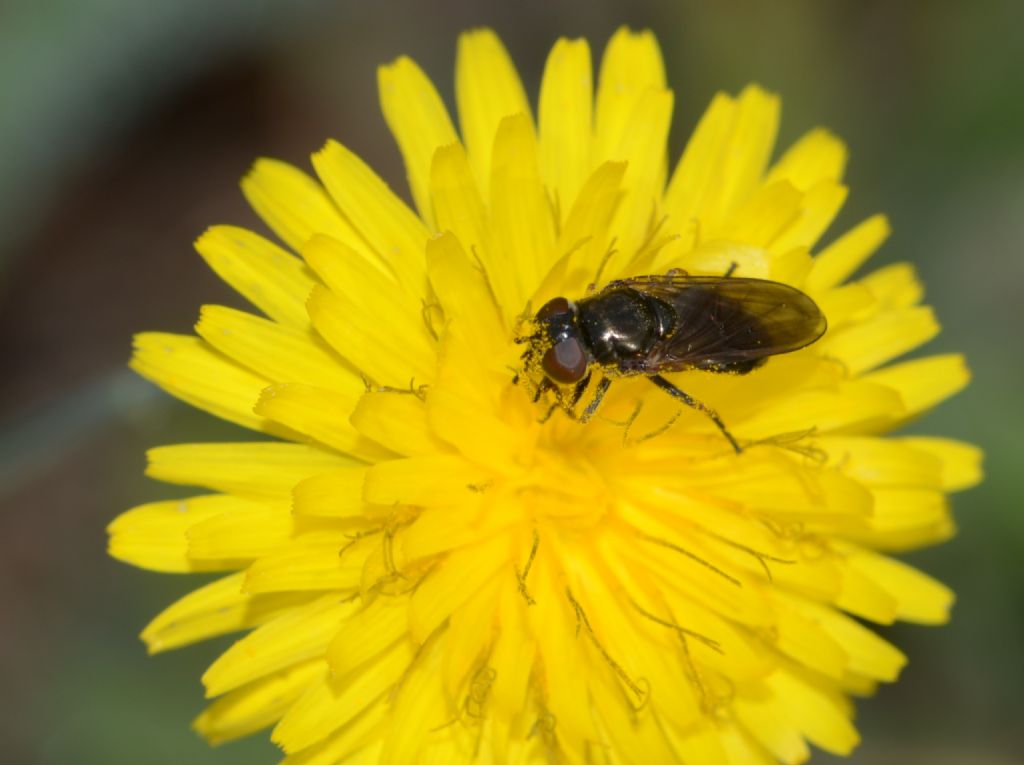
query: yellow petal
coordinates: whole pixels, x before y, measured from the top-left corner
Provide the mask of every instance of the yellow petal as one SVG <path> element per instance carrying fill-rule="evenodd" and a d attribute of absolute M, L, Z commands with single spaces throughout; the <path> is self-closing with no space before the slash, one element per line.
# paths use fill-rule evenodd
<path fill-rule="evenodd" d="M 134 339 L 134 353 L 130 364 L 131 368 L 172 395 L 191 405 L 227 420 L 251 429 L 286 437 L 292 435 L 290 431 L 253 413 L 252 408 L 269 381 L 265 378 L 252 373 L 227 359 L 198 337 L 151 332 L 136 335 Z"/>
<path fill-rule="evenodd" d="M 441 650 L 435 639 L 422 646 L 417 656 L 397 688 L 391 707 L 392 734 L 386 737 L 379 761 L 380 765 L 418 765 L 429 733 L 450 721 L 455 711 L 454 706 L 447 703 L 441 686 L 440 667 Z"/>
<path fill-rule="evenodd" d="M 669 528 L 680 532 L 686 539 L 689 550 L 707 559 L 720 561 L 730 570 L 737 569 L 758 578 L 768 579 L 783 587 L 795 589 L 815 599 L 829 599 L 839 591 L 841 574 L 837 563 L 827 556 L 803 554 L 796 540 L 784 539 L 740 507 L 732 506 L 733 512 L 726 512 L 722 504 L 712 499 L 702 501 L 662 486 L 652 488 L 650 478 L 640 475 L 628 491 L 638 502 L 661 511 Z M 738 649 L 727 650 L 730 664 L 737 665 Z M 619 572 L 620 579 L 628 575 L 624 572 Z"/>
<path fill-rule="evenodd" d="M 202 308 L 196 331 L 214 348 L 268 380 L 279 383 L 294 382 L 326 388 L 355 397 L 365 389 L 363 383 L 352 369 L 345 366 L 309 328 L 297 329 L 273 322 L 227 307 L 207 305 Z"/>
<path fill-rule="evenodd" d="M 336 765 L 343 762 L 347 765 L 378 765 L 383 743 L 382 731 L 386 723 L 386 715 L 389 710 L 386 697 L 382 695 L 372 702 L 368 709 L 317 744 L 302 749 L 296 753 L 286 756 L 279 765 Z"/>
<path fill-rule="evenodd" d="M 423 260 L 423 248 L 429 234 L 422 222 L 361 159 L 337 142 L 329 141 L 322 150 L 313 155 L 313 164 L 331 196 L 344 214 L 356 227 L 359 233 L 389 268 L 411 296 L 418 297 L 425 295 L 425 274 Z"/>
<path fill-rule="evenodd" d="M 672 93 L 665 88 L 664 68 L 657 42 L 649 31 L 634 33 L 621 27 L 610 40 L 602 60 L 597 91 L 593 164 L 610 160 L 628 162 L 623 184 L 630 191 L 617 211 L 614 230 L 618 238 L 619 252 L 611 258 L 607 275 L 614 276 L 624 271 L 630 259 L 650 233 L 650 227 L 656 223 L 656 204 L 663 191 L 667 169 L 667 138 L 673 103 Z"/>
<path fill-rule="evenodd" d="M 385 314 L 361 311 L 353 305 L 357 302 L 351 294 L 338 295 L 318 285 L 312 292 L 308 305 L 309 314 L 317 330 L 335 350 L 361 371 L 375 384 L 398 388 L 407 388 L 412 384 L 426 384 L 432 379 L 436 359 L 434 351 L 426 341 L 419 342 L 414 334 L 407 344 L 401 332 L 407 324 L 399 317 L 390 317 Z"/>
<path fill-rule="evenodd" d="M 861 284 L 871 291 L 880 305 L 886 308 L 902 309 L 917 305 L 923 296 L 924 288 L 917 276 L 913 265 L 908 263 L 893 263 L 873 271 L 860 280 Z"/>
<path fill-rule="evenodd" d="M 443 310 L 446 324 L 455 324 L 466 334 L 469 344 L 476 348 L 485 349 L 494 345 L 497 338 L 501 338 L 505 332 L 502 320 L 490 294 L 486 278 L 469 258 L 456 237 L 447 233 L 434 238 L 428 243 L 426 252 L 428 273 L 433 290 Z"/>
<path fill-rule="evenodd" d="M 412 457 L 381 462 L 369 468 L 364 485 L 364 498 L 369 502 L 383 505 L 402 504 L 428 506 L 445 505 L 464 501 L 478 492 L 486 479 L 484 474 L 460 457 L 453 455 L 437 454 L 428 456 Z"/>
<path fill-rule="evenodd" d="M 253 503 L 246 506 L 236 500 L 241 505 L 195 525 L 188 530 L 188 551 L 190 556 L 199 560 L 225 558 L 249 560 L 271 553 L 289 540 L 295 530 L 293 518 L 286 504 L 274 506 Z"/>
<path fill-rule="evenodd" d="M 799 730 L 786 716 L 784 707 L 775 696 L 766 694 L 762 697 L 737 697 L 733 706 L 736 718 L 755 740 L 771 752 L 773 756 L 786 765 L 793 765 L 804 762 L 810 757 L 810 751 Z"/>
<path fill-rule="evenodd" d="M 213 571 L 239 568 L 243 564 L 227 555 L 197 561 L 190 556 L 187 532 L 195 526 L 224 513 L 241 509 L 250 510 L 262 509 L 262 505 L 226 495 L 209 495 L 145 504 L 121 514 L 107 528 L 110 537 L 108 551 L 112 557 L 146 569 L 165 572 L 186 572 Z"/>
<path fill-rule="evenodd" d="M 847 665 L 847 656 L 841 643 L 837 642 L 821 627 L 816 615 L 803 613 L 798 600 L 795 606 L 784 593 L 776 593 L 772 598 L 775 605 L 775 620 L 772 636 L 775 647 L 784 654 L 794 659 L 800 664 L 829 678 L 836 680 L 841 678 Z"/>
<path fill-rule="evenodd" d="M 606 734 L 602 739 L 607 741 L 613 751 L 629 752 L 636 755 L 636 762 L 655 763 L 671 763 L 675 758 L 668 742 L 661 733 L 657 718 L 653 715 L 638 715 L 622 699 L 622 689 L 618 682 L 610 678 L 611 672 L 601 664 L 603 658 L 596 654 L 587 672 L 592 676 L 590 687 L 594 710 L 592 714 L 601 719 Z"/>
<path fill-rule="evenodd" d="M 552 190 L 561 221 L 565 219 L 591 167 L 592 106 L 593 100 L 592 66 L 589 46 L 584 39 L 572 40 L 561 38 L 556 42 L 547 59 L 541 84 L 538 113 L 539 129 L 539 153 L 541 173 L 545 183 Z"/>
<path fill-rule="evenodd" d="M 366 709 L 372 709 L 374 701 L 397 681 L 406 670 L 413 655 L 412 645 L 407 641 L 399 641 L 374 662 L 343 678 L 329 679 L 314 686 L 296 702 L 272 732 L 271 739 L 288 753 L 293 753 L 313 744 L 339 729 Z"/>
<path fill-rule="evenodd" d="M 774 253 L 771 262 L 771 279 L 789 284 L 803 285 L 813 264 L 808 247 L 796 247 L 780 253 Z"/>
<path fill-rule="evenodd" d="M 400 339 L 409 343 L 429 344 L 430 338 L 421 305 L 397 288 L 398 283 L 394 277 L 344 244 L 330 237 L 314 236 L 303 250 L 304 258 L 353 315 L 361 313 L 368 314 L 387 327 L 394 340 Z"/>
<path fill-rule="evenodd" d="M 846 147 L 841 140 L 827 130 L 820 128 L 815 128 L 805 134 L 788 149 L 772 167 L 764 182 L 769 183 L 784 179 L 805 192 L 821 181 L 837 181 L 842 178 L 847 159 Z"/>
<path fill-rule="evenodd" d="M 426 558 L 466 545 L 477 543 L 522 520 L 522 510 L 515 503 L 498 500 L 491 503 L 484 488 L 478 502 L 468 502 L 450 507 L 425 507 L 410 527 L 404 530 L 400 538 L 402 551 L 408 559 Z"/>
<path fill-rule="evenodd" d="M 849 719 L 848 704 L 843 701 L 836 692 L 825 688 L 823 684 L 813 682 L 809 679 L 783 669 L 775 673 L 766 681 L 786 710 L 786 715 L 799 726 L 803 733 L 811 742 L 828 752 L 843 755 L 849 754 L 859 741 L 859 736 Z"/>
<path fill-rule="evenodd" d="M 455 143 L 438 149 L 434 155 L 431 167 L 430 185 L 438 231 L 453 233 L 467 252 L 481 253 L 487 250 L 490 234 L 485 207 L 469 164 L 469 160 L 461 144 Z"/>
<path fill-rule="evenodd" d="M 532 566 L 528 582 L 529 592 L 537 604 L 526 611 L 531 633 L 536 639 L 546 678 L 546 708 L 556 720 L 560 738 L 581 744 L 588 739 L 596 740 L 598 736 L 590 709 L 591 704 L 588 687 L 588 672 L 580 642 L 586 638 L 576 634 L 576 618 L 566 597 L 565 585 L 560 572 L 556 573 L 548 563 L 548 557 L 542 552 Z"/>
<path fill-rule="evenodd" d="M 866 676 L 853 672 L 849 672 L 845 674 L 841 684 L 843 690 L 853 696 L 858 696 L 864 698 L 870 697 L 877 692 L 879 685 L 878 681 Z"/>
<path fill-rule="evenodd" d="M 255 211 L 293 251 L 299 252 L 310 237 L 318 233 L 333 236 L 354 246 L 365 248 L 358 235 L 334 204 L 319 183 L 304 172 L 283 161 L 263 158 L 257 161 L 242 182 L 242 191 Z"/>
<path fill-rule="evenodd" d="M 410 456 L 431 455 L 446 450 L 445 445 L 433 433 L 428 420 L 427 405 L 407 386 L 404 390 L 372 391 L 365 393 L 360 399 L 350 417 L 351 424 L 364 436 L 397 454 Z"/>
<path fill-rule="evenodd" d="M 719 233 L 724 239 L 749 246 L 766 248 L 774 243 L 782 232 L 799 217 L 806 196 L 788 181 L 781 181 L 771 184 L 767 184 L 756 192 L 731 219 L 729 224 Z"/>
<path fill-rule="evenodd" d="M 697 218 L 713 185 L 717 181 L 719 164 L 732 136 L 737 110 L 737 105 L 734 99 L 723 93 L 716 93 L 691 136 L 669 183 L 664 202 L 666 211 L 674 218 L 676 227 L 680 227 Z"/>
<path fill-rule="evenodd" d="M 492 715 L 490 719 L 490 735 L 481 739 L 481 756 L 489 757 L 489 761 L 500 762 L 524 762 L 528 752 L 539 752 L 544 745 L 536 740 L 539 736 L 529 739 L 528 735 L 533 725 L 537 726 L 536 730 L 541 730 L 546 722 L 550 722 L 550 718 L 532 717 L 527 709 L 523 713 L 512 719 L 507 719 Z M 466 751 L 471 748 L 464 745 L 461 750 Z M 450 762 L 454 759 L 450 757 L 442 762 Z"/>
<path fill-rule="evenodd" d="M 738 725 L 731 725 L 726 727 L 720 726 L 716 729 L 724 755 L 723 764 L 728 765 L 778 765 L 775 757 L 748 734 Z"/>
<path fill-rule="evenodd" d="M 291 593 L 268 596 L 253 596 L 242 592 L 244 572 L 222 578 L 191 592 L 167 608 L 151 621 L 140 635 L 151 653 L 164 651 L 223 634 L 257 626 L 308 601 L 309 595 Z"/>
<path fill-rule="evenodd" d="M 972 487 L 981 481 L 983 476 L 982 467 L 983 451 L 975 445 L 949 439 L 934 437 L 910 437 L 899 439 L 900 442 L 926 453 L 939 460 L 941 464 L 941 476 L 942 488 L 948 491 L 958 491 Z"/>
<path fill-rule="evenodd" d="M 957 528 L 947 508 L 935 513 L 937 517 L 929 522 L 920 521 L 916 519 L 907 520 L 900 518 L 871 521 L 868 530 L 854 529 L 845 533 L 847 540 L 859 542 L 873 549 L 888 552 L 904 552 L 943 543 L 955 536 Z"/>
<path fill-rule="evenodd" d="M 498 606 L 498 600 L 501 584 L 500 580 L 496 579 L 477 593 L 452 614 L 445 637 L 447 649 L 443 658 L 443 669 L 446 686 L 450 695 L 455 696 L 490 643 L 493 635 L 492 629 Z"/>
<path fill-rule="evenodd" d="M 844 186 L 835 182 L 826 180 L 816 184 L 806 191 L 799 214 L 773 243 L 773 251 L 782 253 L 795 248 L 808 248 L 814 247 L 835 218 L 846 199 L 849 190 Z"/>
<path fill-rule="evenodd" d="M 498 395 L 512 376 L 510 369 L 494 370 L 492 363 L 478 364 L 481 351 L 458 333 L 454 332 L 447 335 L 436 386 L 428 392 L 427 409 L 432 432 L 478 464 L 495 471 L 504 472 L 517 470 L 517 455 L 529 446 L 522 431 L 504 417 Z M 466 369 L 475 369 L 475 374 L 466 374 Z"/>
<path fill-rule="evenodd" d="M 645 255 L 645 247 L 652 246 L 652 240 L 659 234 L 660 214 L 658 203 L 664 189 L 666 171 L 667 141 L 673 105 L 673 93 L 666 89 L 652 89 L 643 94 L 637 102 L 628 122 L 629 127 L 614 145 L 610 145 L 601 157 L 628 163 L 622 183 L 627 192 L 616 211 L 612 226 L 620 250 L 609 259 L 607 276 L 628 276 L 634 273 L 628 262 L 634 254 Z"/>
<path fill-rule="evenodd" d="M 241 295 L 275 321 L 301 329 L 310 326 L 304 304 L 314 284 L 312 275 L 300 260 L 260 236 L 241 228 L 230 226 L 216 226 L 207 230 L 195 243 L 196 249 L 211 268 Z"/>
<path fill-rule="evenodd" d="M 874 513 L 862 526 L 844 529 L 843 537 L 874 549 L 892 552 L 912 550 L 946 541 L 954 535 L 956 530 L 947 502 L 941 492 L 921 489 L 878 489 L 873 492 L 875 497 Z"/>
<path fill-rule="evenodd" d="M 804 602 L 801 607 L 809 613 L 826 633 L 841 646 L 848 660 L 848 670 L 885 682 L 894 682 L 907 662 L 906 656 L 894 646 L 857 621 L 833 609 Z"/>
<path fill-rule="evenodd" d="M 247 570 L 244 582 L 245 591 L 252 593 L 297 592 L 321 592 L 328 590 L 352 591 L 359 586 L 363 570 L 362 555 L 375 544 L 379 545 L 379 539 L 351 537 L 341 532 L 311 534 L 293 541 L 286 546 L 281 546 L 273 553 L 260 558 Z"/>
<path fill-rule="evenodd" d="M 528 100 L 516 70 L 505 48 L 491 29 L 478 29 L 460 34 L 456 58 L 455 90 L 461 131 L 479 188 L 489 190 L 492 148 L 499 123 L 510 115 L 523 114 L 529 122 L 531 113 Z"/>
<path fill-rule="evenodd" d="M 409 629 L 414 640 L 422 642 L 459 607 L 468 600 L 479 590 L 503 567 L 508 565 L 508 541 L 499 534 L 490 541 L 458 550 L 450 554 L 417 588 L 411 597 L 409 615 Z M 467 571 L 473 571 L 473 577 L 466 577 Z"/>
<path fill-rule="evenodd" d="M 621 186 L 627 165 L 620 162 L 606 162 L 599 166 L 585 181 L 562 226 L 556 247 L 560 257 L 559 264 L 549 272 L 548 277 L 534 296 L 534 307 L 539 307 L 548 300 L 563 293 L 573 295 L 581 294 L 596 280 L 604 258 L 611 248 L 611 223 L 623 194 Z"/>
<path fill-rule="evenodd" d="M 829 462 L 837 467 L 842 473 L 872 486 L 903 487 L 937 487 L 940 481 L 941 462 L 925 450 L 919 449 L 905 439 L 900 440 L 865 437 L 827 436 L 819 440 L 818 444 L 829 456 Z"/>
<path fill-rule="evenodd" d="M 809 292 L 813 293 L 837 286 L 851 276 L 881 245 L 888 237 L 891 231 L 887 218 L 883 215 L 874 215 L 848 231 L 816 256 L 812 270 L 808 276 L 806 287 Z"/>
<path fill-rule="evenodd" d="M 243 737 L 277 722 L 294 702 L 310 685 L 323 677 L 328 669 L 322 659 L 314 659 L 290 667 L 225 695 L 206 708 L 193 723 L 193 728 L 211 744 L 216 745 Z"/>
<path fill-rule="evenodd" d="M 234 644 L 216 660 L 204 674 L 202 680 L 208 697 L 214 697 L 294 665 L 323 655 L 325 649 L 347 616 L 355 611 L 359 605 L 350 598 L 346 600 L 334 595 L 329 595 L 268 621 Z"/>
<path fill-rule="evenodd" d="M 389 266 L 374 254 L 368 255 L 360 252 L 336 238 L 324 235 L 314 234 L 307 242 L 303 249 L 303 258 L 322 283 L 336 293 L 342 294 L 352 289 L 355 284 L 353 270 L 358 274 L 369 272 L 371 279 L 377 284 L 383 282 L 388 290 L 400 292 L 398 280 Z M 391 302 L 402 306 L 403 313 L 406 309 L 403 301 L 391 298 Z"/>
<path fill-rule="evenodd" d="M 306 515 L 336 517 L 360 517 L 366 508 L 362 495 L 367 468 L 363 466 L 349 466 L 311 477 L 297 484 L 293 493 L 293 512 L 300 515 Z"/>
<path fill-rule="evenodd" d="M 876 546 L 892 549 L 921 546 L 927 542 L 946 538 L 946 530 L 952 531 L 948 502 L 945 495 L 937 489 L 907 488 L 892 488 L 886 487 L 873 489 L 874 509 L 868 525 L 873 533 L 867 538 Z M 918 540 L 918 544 L 908 544 L 907 534 L 912 538 Z M 939 538 L 933 539 L 932 534 L 938 534 Z"/>
<path fill-rule="evenodd" d="M 660 50 L 653 34 L 648 30 L 635 33 L 625 27 L 620 27 L 611 38 L 602 57 L 596 97 L 595 116 L 594 165 L 609 160 L 623 159 L 615 154 L 623 139 L 634 127 L 631 122 L 639 102 L 652 91 L 662 91 L 665 87 L 665 72 Z M 663 142 L 656 148 L 664 154 L 665 146 Z"/>
<path fill-rule="evenodd" d="M 934 406 L 963 389 L 970 380 L 970 373 L 961 354 L 947 354 L 912 360 L 889 366 L 865 376 L 861 379 L 874 385 L 884 386 L 899 394 L 903 401 L 905 417 L 911 417 Z"/>
<path fill-rule="evenodd" d="M 780 401 L 772 402 L 742 424 L 729 423 L 735 436 L 747 438 L 770 438 L 779 434 L 809 431 L 819 433 L 852 432 L 889 417 L 902 416 L 905 404 L 899 395 L 884 384 L 875 374 L 857 382 L 843 383 L 830 389 L 813 390 L 796 393 Z"/>
<path fill-rule="evenodd" d="M 791 515 L 865 516 L 870 514 L 873 506 L 871 493 L 861 484 L 831 469 L 802 469 L 795 464 L 784 466 L 780 463 L 767 462 L 734 469 L 732 478 L 723 483 L 712 476 L 706 485 L 690 477 L 694 489 L 722 499 L 730 499 L 752 508 L 770 509 L 774 515 L 785 517 Z"/>
<path fill-rule="evenodd" d="M 655 261 L 658 265 L 649 272 L 654 273 L 662 273 L 674 267 L 681 268 L 689 273 L 719 276 L 726 273 L 735 264 L 737 274 L 745 277 L 771 279 L 773 263 L 770 259 L 769 253 L 764 249 L 729 240 L 718 239 L 706 241 L 691 249 L 689 243 L 684 239 L 680 239 L 678 245 L 671 243 L 662 249 Z"/>
<path fill-rule="evenodd" d="M 607 656 L 620 666 L 615 672 L 632 703 L 640 703 L 645 695 L 644 680 L 649 683 L 651 697 L 642 701 L 647 702 L 656 695 L 659 702 L 659 713 L 681 727 L 694 723 L 701 717 L 695 674 L 697 663 L 685 659 L 689 647 L 682 649 L 678 634 L 658 623 L 636 618 L 640 613 L 631 602 L 622 597 L 624 589 L 619 578 L 600 573 L 591 561 L 580 560 L 577 569 L 578 576 L 572 581 L 571 591 L 588 619 L 581 629 L 587 629 L 592 647 L 601 644 L 599 662 L 608 665 Z M 605 668 L 600 666 L 591 668 L 595 675 L 604 674 Z M 666 612 L 667 621 L 671 625 L 671 616 Z"/>
<path fill-rule="evenodd" d="M 701 219 L 707 218 L 709 229 L 713 230 L 753 193 L 766 168 L 773 149 L 778 128 L 780 106 L 778 97 L 752 84 L 742 91 L 736 101 L 735 121 L 705 198 L 699 208 Z"/>
<path fill-rule="evenodd" d="M 287 383 L 266 388 L 254 408 L 255 412 L 296 432 L 304 434 L 345 454 L 361 459 L 378 459 L 390 456 L 390 452 L 365 438 L 350 424 L 349 418 L 360 395 L 350 396 L 331 390 L 293 383 Z"/>
<path fill-rule="evenodd" d="M 853 615 L 881 624 L 891 624 L 896 620 L 898 611 L 895 597 L 857 568 L 845 564 L 842 588 L 833 601 L 836 606 Z"/>
<path fill-rule="evenodd" d="M 274 442 L 190 444 L 158 447 L 147 452 L 148 464 L 147 475 L 166 482 L 207 487 L 245 497 L 274 500 L 290 498 L 292 488 L 301 480 L 337 467 L 353 463 L 353 461 L 312 446 Z"/>
<path fill-rule="evenodd" d="M 836 332 L 869 316 L 878 308 L 877 301 L 870 291 L 859 282 L 855 282 L 838 287 L 831 288 L 816 295 L 814 299 L 827 318 L 829 331 Z M 812 262 L 812 272 L 814 267 Z"/>
<path fill-rule="evenodd" d="M 705 763 L 712 765 L 730 765 L 724 750 L 718 725 L 710 721 L 688 727 L 685 731 L 680 731 L 670 724 L 664 727 L 665 734 L 673 744 L 682 762 Z M 757 761 L 749 759 L 743 761 L 750 765 L 755 765 Z M 769 765 L 776 765 L 770 761 Z"/>
<path fill-rule="evenodd" d="M 932 310 L 926 306 L 887 311 L 872 319 L 830 334 L 819 347 L 824 354 L 841 362 L 852 377 L 876 368 L 923 344 L 938 334 L 940 328 Z"/>
<path fill-rule="evenodd" d="M 408 633 L 408 603 L 403 599 L 398 600 L 380 596 L 361 608 L 345 621 L 344 627 L 332 639 L 326 650 L 326 658 L 335 677 L 342 677 L 380 654 Z"/>
<path fill-rule="evenodd" d="M 520 114 L 501 120 L 495 136 L 490 182 L 491 216 L 490 224 L 498 248 L 484 262 L 490 283 L 495 289 L 506 319 L 510 320 L 521 312 L 556 258 L 554 221 L 551 206 L 538 173 L 536 140 L 528 116 Z"/>
<path fill-rule="evenodd" d="M 433 156 L 438 148 L 455 142 L 457 137 L 446 108 L 433 85 L 415 62 L 404 55 L 391 64 L 378 69 L 378 84 L 382 109 L 388 125 L 398 144 L 403 156 L 413 199 L 422 218 L 429 222 L 434 219 L 429 192 L 430 167 Z"/>
<path fill-rule="evenodd" d="M 681 614 L 688 613 L 691 601 L 697 606 L 741 623 L 762 626 L 771 621 L 771 607 L 760 589 L 749 579 L 743 579 L 732 572 L 726 572 L 693 550 L 678 534 L 659 534 L 660 526 L 650 522 L 638 527 L 640 540 L 622 551 L 623 558 L 644 572 L 661 587 L 666 602 L 674 608 L 677 603 Z M 630 523 L 636 526 L 637 518 L 631 514 Z"/>
<path fill-rule="evenodd" d="M 947 586 L 903 562 L 881 555 L 863 550 L 847 552 L 851 565 L 893 596 L 897 604 L 897 619 L 922 624 L 942 624 L 948 621 L 955 595 Z"/>

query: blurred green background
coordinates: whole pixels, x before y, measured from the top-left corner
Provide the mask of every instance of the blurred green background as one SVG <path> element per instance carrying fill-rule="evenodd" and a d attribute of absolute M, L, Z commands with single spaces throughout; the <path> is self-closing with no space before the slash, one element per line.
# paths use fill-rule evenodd
<path fill-rule="evenodd" d="M 240 433 L 159 394 L 125 370 L 133 330 L 189 331 L 201 302 L 238 303 L 193 254 L 189 243 L 210 223 L 256 225 L 236 185 L 256 155 L 272 155 L 302 164 L 331 135 L 354 148 L 398 188 L 405 188 L 400 162 L 376 105 L 375 67 L 405 52 L 418 59 L 450 101 L 455 39 L 461 29 L 486 24 L 499 30 L 534 94 L 547 51 L 558 35 L 587 36 L 597 53 L 620 23 L 657 31 L 677 99 L 673 158 L 714 91 L 757 81 L 784 95 L 783 145 L 816 123 L 831 127 L 849 142 L 851 195 L 837 230 L 878 210 L 890 213 L 896 232 L 876 262 L 910 259 L 917 264 L 946 329 L 929 351 L 966 350 L 976 376 L 971 388 L 915 428 L 978 442 L 987 449 L 988 481 L 955 501 L 961 534 L 952 544 L 912 555 L 912 561 L 950 583 L 960 595 L 953 622 L 945 630 L 899 627 L 889 633 L 912 657 L 901 682 L 859 706 L 864 741 L 854 763 L 1017 763 L 1024 755 L 1024 482 L 1021 475 L 1024 286 L 1024 7 L 1018 2 L 718 2 L 579 0 L 560 2 L 255 1 L 8 0 L 0 6 L 0 553 L 0 739 L 4 763 L 269 763 L 277 760 L 265 736 L 212 751 L 188 729 L 203 703 L 198 676 L 228 640 L 149 659 L 135 636 L 150 617 L 200 580 L 135 571 L 105 558 L 104 526 L 119 510 L 175 492 L 143 479 L 144 449 L 164 442 L 234 438 Z"/>

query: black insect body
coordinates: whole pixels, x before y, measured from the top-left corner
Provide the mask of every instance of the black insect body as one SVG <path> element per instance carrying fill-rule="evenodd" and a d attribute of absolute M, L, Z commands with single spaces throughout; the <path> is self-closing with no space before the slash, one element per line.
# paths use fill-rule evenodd
<path fill-rule="evenodd" d="M 826 331 L 826 319 L 817 306 L 805 293 L 782 283 L 762 279 L 686 275 L 676 270 L 664 275 L 641 276 L 612 282 L 602 290 L 574 302 L 560 296 L 549 301 L 534 315 L 534 333 L 520 340 L 529 344 L 523 356 L 527 370 L 539 368 L 543 376 L 536 389 L 536 399 L 546 390 L 554 390 L 559 404 L 571 415 L 590 382 L 594 366 L 602 372 L 594 396 L 579 419 L 584 423 L 595 413 L 614 378 L 642 375 L 683 403 L 708 415 L 738 453 L 742 450 L 714 411 L 663 378 L 662 373 L 696 370 L 745 375 L 765 362 L 769 356 L 795 351 L 816 341 Z M 562 386 L 574 386 L 568 398 L 562 395 Z"/>

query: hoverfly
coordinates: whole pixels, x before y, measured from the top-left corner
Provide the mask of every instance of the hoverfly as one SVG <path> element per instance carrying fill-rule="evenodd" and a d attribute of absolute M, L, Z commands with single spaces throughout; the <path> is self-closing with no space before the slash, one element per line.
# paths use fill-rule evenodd
<path fill-rule="evenodd" d="M 594 415 L 614 378 L 644 376 L 667 393 L 710 418 L 738 454 L 742 450 L 714 410 L 678 388 L 661 374 L 699 369 L 719 373 L 746 374 L 763 364 L 770 356 L 796 351 L 814 342 L 824 334 L 827 320 L 812 299 L 796 288 L 770 280 L 730 276 L 732 269 L 724 276 L 691 276 L 680 270 L 613 281 L 599 291 L 576 301 L 557 296 L 543 305 L 533 318 L 534 333 L 517 340 L 529 344 L 522 356 L 525 369 L 542 375 L 534 395 L 535 402 L 547 389 L 555 392 L 558 404 L 572 417 L 596 366 L 601 374 L 594 396 L 578 419 L 585 423 Z M 562 391 L 572 385 L 571 394 Z"/>

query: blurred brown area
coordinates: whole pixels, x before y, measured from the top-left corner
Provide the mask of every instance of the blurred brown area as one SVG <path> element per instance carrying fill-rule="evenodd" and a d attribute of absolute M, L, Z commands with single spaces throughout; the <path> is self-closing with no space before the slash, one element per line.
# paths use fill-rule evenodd
<path fill-rule="evenodd" d="M 755 80 L 783 94 L 783 144 L 820 123 L 849 140 L 851 197 L 840 223 L 849 224 L 879 209 L 890 213 L 897 233 L 878 260 L 912 259 L 919 268 L 946 329 L 929 351 L 966 350 L 977 377 L 971 389 L 915 429 L 951 435 L 986 446 L 990 478 L 984 487 L 956 500 L 962 532 L 952 544 L 910 558 L 954 586 L 960 598 L 953 625 L 938 631 L 898 626 L 890 634 L 912 657 L 902 682 L 859 706 L 865 742 L 852 761 L 868 763 L 1007 763 L 1020 761 L 1024 670 L 1023 483 L 1013 470 L 1021 456 L 1021 342 L 1024 221 L 1024 59 L 1017 36 L 1024 12 L 1016 3 L 754 2 L 521 2 L 253 2 L 136 4 L 123 0 L 55 1 L 0 6 L 0 573 L 0 674 L 3 678 L 2 760 L 13 763 L 274 763 L 275 751 L 262 738 L 211 751 L 187 727 L 202 706 L 199 676 L 223 642 L 149 659 L 135 636 L 151 615 L 201 580 L 136 572 L 104 557 L 104 527 L 120 510 L 176 492 L 143 479 L 144 450 L 159 443 L 250 437 L 170 400 L 125 371 L 132 333 L 143 330 L 189 331 L 202 303 L 240 304 L 191 251 L 191 242 L 210 224 L 228 222 L 262 229 L 240 195 L 237 182 L 258 155 L 276 156 L 303 165 L 328 136 L 344 141 L 403 192 L 403 170 L 377 106 L 375 67 L 405 52 L 418 60 L 451 104 L 454 45 L 459 30 L 489 24 L 503 37 L 534 94 L 548 49 L 558 36 L 587 36 L 596 56 L 618 24 L 652 28 L 659 36 L 676 96 L 673 160 L 711 94 Z"/>

